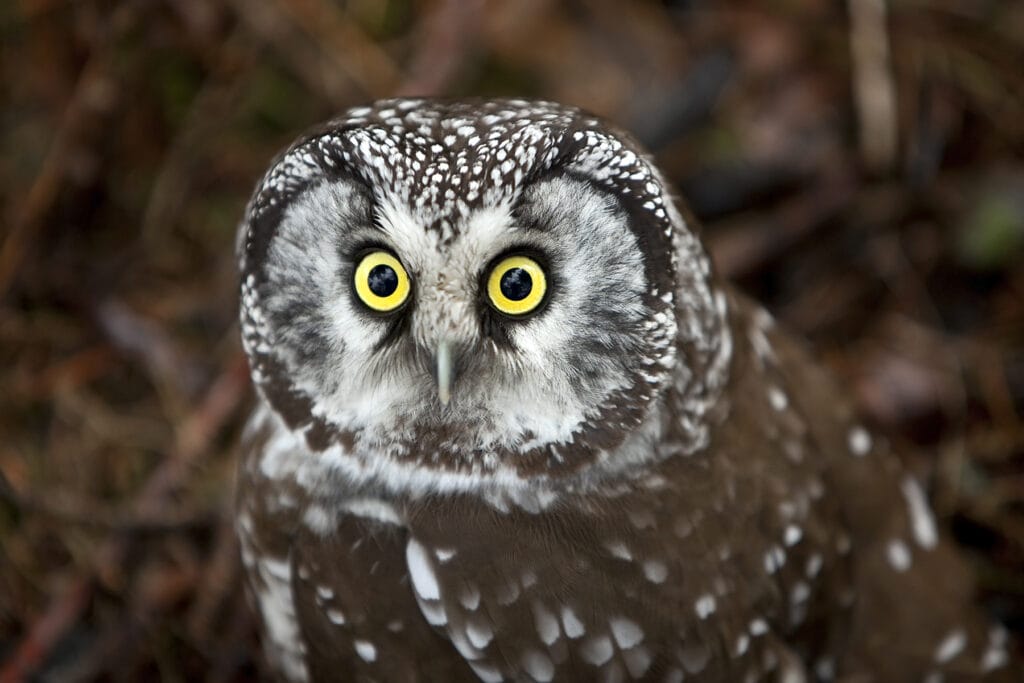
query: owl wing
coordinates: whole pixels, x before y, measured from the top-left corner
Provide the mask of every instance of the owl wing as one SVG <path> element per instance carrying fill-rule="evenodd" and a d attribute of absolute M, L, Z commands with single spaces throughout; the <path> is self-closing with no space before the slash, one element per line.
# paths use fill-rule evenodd
<path fill-rule="evenodd" d="M 818 471 L 829 500 L 836 506 L 831 546 L 846 560 L 842 580 L 830 586 L 834 605 L 851 610 L 843 628 L 844 642 L 833 644 L 827 669 L 852 678 L 885 672 L 886 680 L 899 681 L 931 676 L 925 680 L 1019 680 L 1020 671 L 1007 666 L 1006 631 L 990 624 L 976 607 L 970 574 L 948 541 L 940 533 L 921 487 L 883 443 L 876 440 L 856 421 L 855 412 L 833 381 L 793 338 L 776 328 L 755 305 L 743 302 L 749 312 L 744 331 L 759 366 L 757 373 L 787 392 L 793 404 L 781 412 L 794 412 L 806 427 L 807 442 L 814 450 L 806 455 L 820 463 Z"/>
<path fill-rule="evenodd" d="M 285 464 L 293 454 L 297 459 L 317 457 L 305 451 L 286 453 L 281 449 L 299 449 L 296 439 L 286 437 L 281 424 L 268 414 L 258 414 L 243 439 L 238 487 L 237 520 L 249 590 L 263 622 L 264 646 L 267 659 L 279 677 L 293 681 L 320 680 L 468 681 L 476 678 L 451 645 L 425 620 L 412 595 L 405 557 L 408 534 L 390 504 L 366 498 L 352 498 L 329 510 L 312 501 Z"/>

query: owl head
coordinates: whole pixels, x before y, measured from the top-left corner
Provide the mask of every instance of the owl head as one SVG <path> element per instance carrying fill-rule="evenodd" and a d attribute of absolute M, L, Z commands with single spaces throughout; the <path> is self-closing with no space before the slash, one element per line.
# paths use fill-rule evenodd
<path fill-rule="evenodd" d="M 634 441 L 653 438 L 665 428 L 659 419 L 667 386 L 688 390 L 696 402 L 707 393 L 705 368 L 721 348 L 721 324 L 705 256 L 668 195 L 661 178 L 633 141 L 579 110 L 550 103 L 514 100 L 449 102 L 393 100 L 354 110 L 298 141 L 274 162 L 253 196 L 239 235 L 242 335 L 258 391 L 293 432 L 302 432 L 309 447 L 361 476 L 454 489 L 487 481 L 523 482 L 571 478 L 625 459 L 609 457 Z"/>

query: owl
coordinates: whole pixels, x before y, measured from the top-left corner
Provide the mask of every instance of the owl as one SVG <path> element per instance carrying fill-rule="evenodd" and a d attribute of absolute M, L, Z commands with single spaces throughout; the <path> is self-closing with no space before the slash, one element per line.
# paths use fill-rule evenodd
<path fill-rule="evenodd" d="M 920 485 L 861 424 L 836 384 L 768 314 L 715 275 L 697 231 L 650 158 L 629 135 L 574 107 L 520 100 L 444 101 L 399 99 L 353 109 L 297 141 L 273 163 L 254 194 L 239 233 L 241 333 L 259 403 L 243 436 L 236 508 L 243 563 L 272 668 L 290 681 L 916 681 L 1019 680 L 1004 632 L 975 612 L 965 570 L 939 534 Z"/>

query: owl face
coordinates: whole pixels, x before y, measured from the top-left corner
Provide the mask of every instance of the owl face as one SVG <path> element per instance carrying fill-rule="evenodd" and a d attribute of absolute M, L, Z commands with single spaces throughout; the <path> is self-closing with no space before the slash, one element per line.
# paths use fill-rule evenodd
<path fill-rule="evenodd" d="M 660 180 L 630 143 L 576 110 L 543 103 L 507 102 L 437 104 L 406 100 L 358 110 L 293 146 L 269 171 L 250 206 L 241 240 L 243 337 L 259 391 L 294 430 L 303 430 L 312 450 L 341 449 L 372 469 L 388 462 L 475 475 L 510 473 L 523 478 L 575 472 L 617 446 L 651 415 L 676 363 L 676 234 L 682 221 L 665 202 Z"/>

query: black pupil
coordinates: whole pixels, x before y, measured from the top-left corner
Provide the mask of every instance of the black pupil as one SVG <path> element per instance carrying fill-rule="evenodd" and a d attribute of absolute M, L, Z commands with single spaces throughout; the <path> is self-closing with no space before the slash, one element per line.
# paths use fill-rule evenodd
<path fill-rule="evenodd" d="M 521 268 L 511 268 L 502 275 L 500 282 L 500 289 L 503 295 L 510 300 L 515 301 L 520 301 L 526 298 L 530 293 L 532 289 L 532 279 L 529 273 L 525 270 Z"/>
<path fill-rule="evenodd" d="M 372 268 L 368 276 L 368 282 L 370 290 L 377 296 L 382 297 L 387 297 L 394 293 L 398 287 L 398 276 L 394 269 L 388 265 L 381 264 Z"/>

